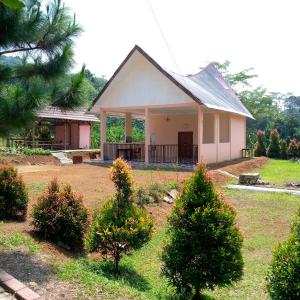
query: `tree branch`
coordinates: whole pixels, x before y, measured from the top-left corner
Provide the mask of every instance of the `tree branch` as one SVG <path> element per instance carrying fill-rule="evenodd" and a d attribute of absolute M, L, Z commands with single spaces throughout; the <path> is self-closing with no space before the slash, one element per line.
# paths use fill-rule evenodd
<path fill-rule="evenodd" d="M 0 52 L 0 56 L 6 54 L 18 52 L 21 52 L 40 49 L 42 48 L 39 46 L 31 47 L 31 46 L 26 48 L 25 47 L 23 48 L 14 49 L 10 50 L 2 51 Z"/>

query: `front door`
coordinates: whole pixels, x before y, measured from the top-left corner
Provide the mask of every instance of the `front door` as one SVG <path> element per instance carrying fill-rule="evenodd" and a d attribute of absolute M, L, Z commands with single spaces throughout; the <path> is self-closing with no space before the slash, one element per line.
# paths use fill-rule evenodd
<path fill-rule="evenodd" d="M 178 157 L 179 163 L 192 163 L 193 159 L 193 132 L 178 132 Z"/>

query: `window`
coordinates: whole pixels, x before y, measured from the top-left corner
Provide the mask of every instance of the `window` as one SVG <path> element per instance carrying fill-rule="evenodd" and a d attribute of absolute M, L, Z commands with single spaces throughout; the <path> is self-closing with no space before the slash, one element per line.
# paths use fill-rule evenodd
<path fill-rule="evenodd" d="M 230 114 L 226 113 L 220 113 L 219 131 L 220 141 L 220 143 L 229 143 L 230 141 Z"/>
<path fill-rule="evenodd" d="M 213 144 L 214 142 L 214 114 L 210 113 L 204 113 L 203 116 L 203 144 Z"/>

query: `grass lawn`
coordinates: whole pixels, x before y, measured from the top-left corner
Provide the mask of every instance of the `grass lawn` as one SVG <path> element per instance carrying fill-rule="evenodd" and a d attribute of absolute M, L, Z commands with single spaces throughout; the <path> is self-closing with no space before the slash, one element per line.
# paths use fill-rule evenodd
<path fill-rule="evenodd" d="M 238 223 L 245 237 L 243 251 L 245 264 L 243 280 L 232 286 L 205 293 L 208 299 L 268 299 L 265 289 L 265 278 L 273 247 L 281 240 L 285 239 L 289 230 L 289 225 L 292 217 L 300 205 L 300 198 L 282 194 L 267 193 L 263 194 L 235 191 L 225 191 L 228 197 L 237 210 L 238 214 Z M 111 276 L 111 264 L 103 262 L 97 262 L 84 258 L 69 262 L 59 269 L 59 276 L 63 279 L 75 279 L 83 282 L 90 294 L 98 285 L 104 292 L 104 299 L 114 299 L 123 295 L 138 299 L 174 299 L 173 289 L 168 286 L 165 278 L 160 277 L 160 262 L 159 258 L 166 235 L 164 228 L 160 228 L 151 241 L 145 246 L 131 255 L 123 258 L 122 262 L 123 274 L 118 280 Z"/>
<path fill-rule="evenodd" d="M 271 184 L 282 186 L 289 182 L 300 182 L 300 164 L 297 162 L 290 160 L 273 160 L 275 159 L 271 160 L 260 169 L 256 170 L 261 174 L 261 178 L 266 181 L 267 181 Z"/>

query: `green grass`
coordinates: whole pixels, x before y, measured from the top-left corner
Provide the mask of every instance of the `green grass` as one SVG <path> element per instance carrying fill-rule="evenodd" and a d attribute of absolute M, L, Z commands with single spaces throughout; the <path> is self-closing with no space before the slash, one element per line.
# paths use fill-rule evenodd
<path fill-rule="evenodd" d="M 31 182 L 32 183 L 28 183 L 27 185 L 30 190 L 40 193 L 44 192 L 47 188 L 48 184 L 47 183 Z"/>
<path fill-rule="evenodd" d="M 39 247 L 34 241 L 27 237 L 19 233 L 18 233 L 11 235 L 0 234 L 0 246 L 7 248 L 14 248 L 22 246 L 25 246 L 28 250 L 31 253 L 35 253 L 39 251 Z"/>
<path fill-rule="evenodd" d="M 257 170 L 261 175 L 262 180 L 267 181 L 271 184 L 274 184 L 280 186 L 284 186 L 286 183 L 291 182 L 300 182 L 300 164 L 297 162 L 290 160 L 273 160 L 275 159 L 271 160 L 264 166 L 260 169 Z"/>
<path fill-rule="evenodd" d="M 290 221 L 300 204 L 300 198 L 284 194 L 262 193 L 256 193 L 226 190 L 226 195 L 237 209 L 238 223 L 245 237 L 243 248 L 243 253 L 245 264 L 243 280 L 231 286 L 206 292 L 206 298 L 211 299 L 268 299 L 265 288 L 265 280 L 268 264 L 271 258 L 273 248 L 280 240 L 284 240 L 288 234 Z M 103 299 L 115 299 L 121 296 L 137 299 L 175 299 L 174 290 L 167 285 L 166 279 L 160 276 L 161 263 L 159 259 L 166 236 L 164 229 L 159 229 L 150 242 L 141 249 L 122 259 L 122 276 L 118 278 L 112 276 L 111 263 L 101 261 L 97 262 L 92 261 L 87 258 L 83 258 L 66 263 L 59 271 L 59 278 L 64 279 L 75 279 L 83 283 L 88 293 L 93 293 L 98 286 L 104 293 Z"/>

